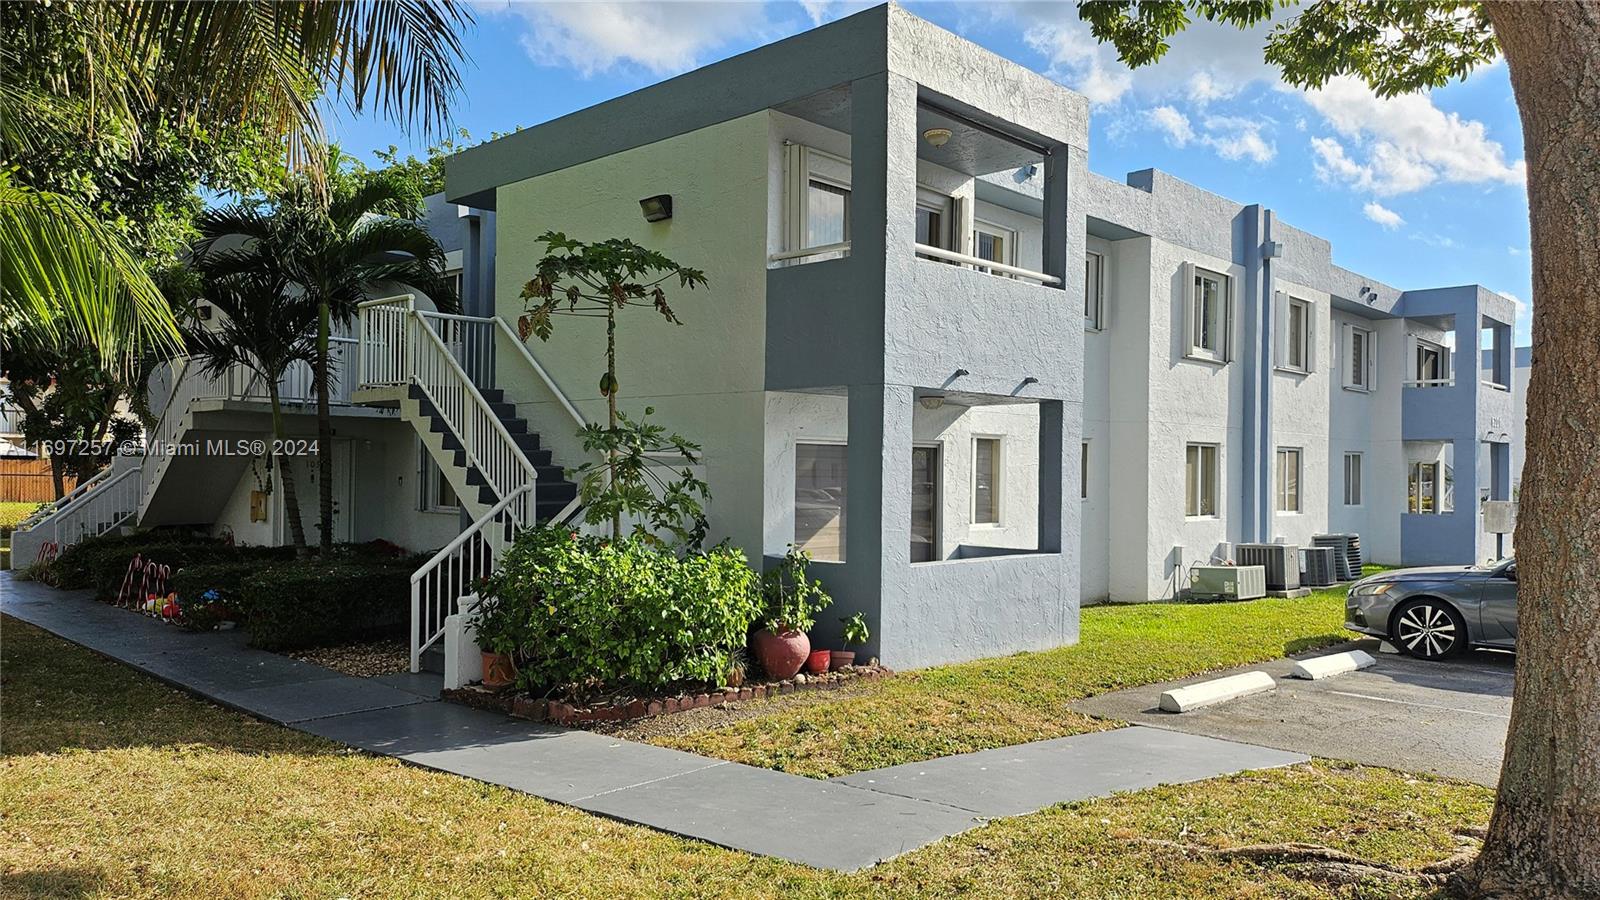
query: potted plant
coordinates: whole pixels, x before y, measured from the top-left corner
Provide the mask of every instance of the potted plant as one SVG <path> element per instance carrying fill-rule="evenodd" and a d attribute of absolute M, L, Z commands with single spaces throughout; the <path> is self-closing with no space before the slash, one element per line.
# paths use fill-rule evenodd
<path fill-rule="evenodd" d="M 820 581 L 807 576 L 810 554 L 791 545 L 782 562 L 762 575 L 762 589 L 765 611 L 753 640 L 756 657 L 770 678 L 780 680 L 792 679 L 811 654 L 810 642 L 805 632 L 814 625 L 817 613 L 832 603 L 832 598 L 823 589 Z"/>
<path fill-rule="evenodd" d="M 864 645 L 870 638 L 870 632 L 862 613 L 858 612 L 850 616 L 841 618 L 843 643 L 847 647 Z M 855 651 L 847 649 L 831 652 L 830 666 L 833 671 L 854 664 Z"/>
<path fill-rule="evenodd" d="M 482 658 L 482 683 L 485 688 L 498 690 L 508 686 L 516 680 L 517 672 L 514 655 L 519 649 L 518 631 L 512 610 L 497 597 L 484 597 L 471 617 Z"/>

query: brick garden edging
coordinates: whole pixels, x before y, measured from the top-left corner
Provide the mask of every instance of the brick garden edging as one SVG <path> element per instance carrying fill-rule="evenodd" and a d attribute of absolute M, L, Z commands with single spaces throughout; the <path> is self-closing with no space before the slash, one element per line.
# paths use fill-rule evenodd
<path fill-rule="evenodd" d="M 854 681 L 875 680 L 894 674 L 884 666 L 851 666 L 823 674 L 802 673 L 789 680 L 763 683 L 702 693 L 666 697 L 640 698 L 594 707 L 575 706 L 565 701 L 536 698 L 508 691 L 492 691 L 477 685 L 441 692 L 441 699 L 534 721 L 580 726 L 591 723 L 619 721 L 671 714 L 695 709 L 716 707 L 735 702 L 762 699 L 792 693 L 835 689 Z"/>

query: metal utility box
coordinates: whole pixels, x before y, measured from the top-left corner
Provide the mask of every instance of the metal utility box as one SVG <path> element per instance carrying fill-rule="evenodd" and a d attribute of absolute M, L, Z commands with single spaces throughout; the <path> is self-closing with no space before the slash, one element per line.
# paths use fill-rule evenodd
<path fill-rule="evenodd" d="M 1335 559 L 1335 548 L 1318 546 L 1300 549 L 1301 559 L 1301 585 L 1307 587 L 1319 588 L 1331 586 L 1338 580 Z"/>
<path fill-rule="evenodd" d="M 1266 583 L 1265 568 L 1258 566 L 1195 566 L 1190 571 L 1190 598 L 1198 600 L 1242 600 L 1260 598 L 1266 596 Z"/>
<path fill-rule="evenodd" d="M 1243 566 L 1261 566 L 1266 569 L 1266 589 L 1276 591 L 1294 591 L 1300 589 L 1300 563 L 1298 546 L 1290 544 L 1242 543 L 1236 547 L 1236 561 Z"/>

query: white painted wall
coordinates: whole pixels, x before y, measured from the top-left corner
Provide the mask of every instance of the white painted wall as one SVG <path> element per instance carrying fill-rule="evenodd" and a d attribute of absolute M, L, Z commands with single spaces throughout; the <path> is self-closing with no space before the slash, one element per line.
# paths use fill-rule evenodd
<path fill-rule="evenodd" d="M 936 411 L 917 407 L 913 413 L 913 441 L 939 446 L 942 472 L 939 530 L 944 558 L 954 558 L 962 546 L 1032 549 L 1038 545 L 1038 406 L 1029 403 L 969 407 L 948 403 Z M 765 555 L 781 555 L 794 539 L 794 485 L 795 447 L 797 443 L 847 443 L 847 399 L 842 395 L 787 392 L 766 393 L 765 486 L 763 494 L 763 546 Z M 978 436 L 996 436 L 1002 438 L 1001 521 L 997 526 L 972 524 L 973 441 Z"/>

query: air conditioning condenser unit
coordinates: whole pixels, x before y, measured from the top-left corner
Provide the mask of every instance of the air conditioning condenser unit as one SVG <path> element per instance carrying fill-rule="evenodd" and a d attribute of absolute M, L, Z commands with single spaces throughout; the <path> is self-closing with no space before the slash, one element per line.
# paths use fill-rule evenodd
<path fill-rule="evenodd" d="M 1196 600 L 1242 600 L 1266 597 L 1266 579 L 1264 567 L 1257 565 L 1246 566 L 1195 566 L 1190 571 L 1190 598 Z"/>

